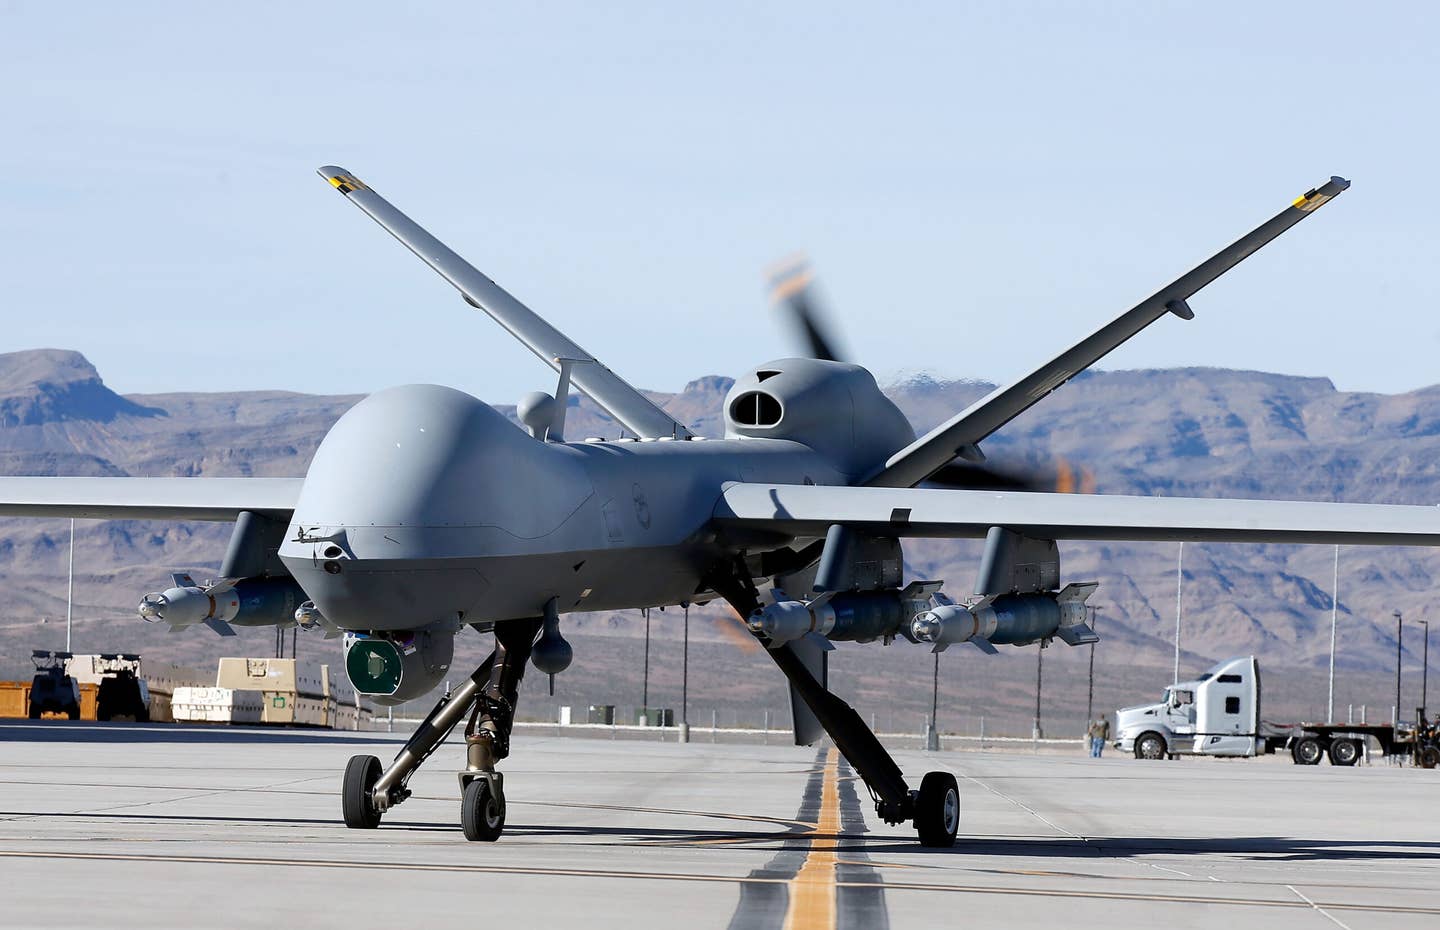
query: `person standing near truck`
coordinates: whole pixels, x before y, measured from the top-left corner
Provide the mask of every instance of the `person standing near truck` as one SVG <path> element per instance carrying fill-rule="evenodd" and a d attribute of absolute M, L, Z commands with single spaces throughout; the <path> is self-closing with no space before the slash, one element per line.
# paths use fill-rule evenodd
<path fill-rule="evenodd" d="M 1095 758 L 1101 758 L 1105 743 L 1109 740 L 1110 726 L 1106 717 L 1102 716 L 1092 721 L 1087 731 L 1089 739 L 1090 757 Z"/>

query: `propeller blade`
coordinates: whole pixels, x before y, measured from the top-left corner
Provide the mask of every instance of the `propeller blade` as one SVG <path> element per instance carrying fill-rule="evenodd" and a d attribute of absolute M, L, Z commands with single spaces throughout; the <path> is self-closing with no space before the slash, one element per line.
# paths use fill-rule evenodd
<path fill-rule="evenodd" d="M 1056 460 L 1051 467 L 1040 469 L 1008 469 L 992 465 L 968 462 L 958 459 L 941 468 L 925 483 L 931 486 L 975 490 L 1020 491 L 1087 494 L 1095 492 L 1094 474 L 1087 468 L 1074 466 L 1062 458 Z"/>
<path fill-rule="evenodd" d="M 806 257 L 797 255 L 773 266 L 768 274 L 771 296 L 773 301 L 787 310 L 801 331 L 813 358 L 832 361 L 843 360 L 832 337 L 827 334 L 823 319 L 825 315 L 820 308 L 813 288 L 814 276 Z"/>
<path fill-rule="evenodd" d="M 759 642 L 739 614 L 726 603 L 725 608 L 717 619 L 717 625 L 724 639 L 744 653 L 751 654 L 762 652 Z"/>

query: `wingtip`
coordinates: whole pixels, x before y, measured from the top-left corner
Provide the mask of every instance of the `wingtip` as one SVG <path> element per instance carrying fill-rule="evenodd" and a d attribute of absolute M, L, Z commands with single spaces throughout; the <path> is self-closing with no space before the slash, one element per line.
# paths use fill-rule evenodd
<path fill-rule="evenodd" d="M 1307 213 L 1314 210 L 1350 187 L 1351 181 L 1338 176 L 1332 176 L 1327 182 L 1302 194 L 1292 203 L 1293 207 Z"/>
<path fill-rule="evenodd" d="M 356 178 L 352 173 L 341 167 L 330 165 L 326 165 L 317 169 L 317 173 L 334 187 L 343 193 L 347 194 L 357 190 L 369 190 L 368 186 Z"/>

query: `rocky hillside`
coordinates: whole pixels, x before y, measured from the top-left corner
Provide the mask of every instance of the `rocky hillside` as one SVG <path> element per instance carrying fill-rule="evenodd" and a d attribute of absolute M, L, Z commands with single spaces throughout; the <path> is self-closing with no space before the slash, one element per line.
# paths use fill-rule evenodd
<path fill-rule="evenodd" d="M 1097 372 L 1082 376 L 985 443 L 993 463 L 1053 471 L 1087 468 L 1099 493 L 1308 499 L 1425 504 L 1440 502 L 1440 386 L 1395 396 L 1338 392 L 1328 380 L 1216 369 Z M 83 356 L 60 349 L 0 354 L 0 473 L 8 475 L 136 475 L 301 476 L 325 430 L 358 398 L 274 392 L 116 395 Z M 1255 652 L 1270 669 L 1290 670 L 1310 681 L 1327 658 L 1333 550 L 1329 547 L 1191 545 L 1184 552 L 1182 604 L 1186 668 L 1226 655 Z M 222 647 L 206 633 L 167 637 L 135 620 L 133 605 L 175 569 L 203 571 L 218 566 L 228 526 L 81 521 L 77 527 L 76 617 L 87 633 L 76 649 L 144 648 L 160 658 L 204 666 Z M 1063 544 L 1065 579 L 1098 580 L 1103 664 L 1112 671 L 1169 667 L 1176 607 L 1175 544 Z M 1440 557 L 1425 550 L 1346 547 L 1340 558 L 1341 663 L 1361 700 L 1388 705 L 1395 657 L 1393 609 L 1418 618 L 1430 609 Z M 64 618 L 68 522 L 55 520 L 0 520 L 0 647 L 7 653 L 3 678 L 17 673 L 24 648 L 64 644 L 53 618 Z M 887 388 L 921 431 L 982 395 L 991 385 L 921 377 Z M 975 569 L 975 543 L 919 540 L 906 546 L 911 576 L 948 578 L 953 590 L 968 591 Z M 727 378 L 712 376 L 692 381 L 681 393 L 651 395 L 704 434 L 716 435 Z M 571 620 L 580 635 L 601 639 L 639 635 L 636 616 L 606 615 Z M 617 436 L 619 427 L 585 401 L 575 401 L 567 434 Z M 735 639 L 721 611 L 695 615 L 697 641 L 722 645 Z M 270 648 L 269 633 L 247 633 L 246 648 L 264 655 Z M 922 673 L 929 660 L 909 646 L 902 667 Z M 1407 662 L 1417 669 L 1419 640 L 1418 629 L 1407 635 Z M 599 677 L 626 680 L 634 674 L 620 659 Z M 857 659 L 879 670 L 892 660 Z M 1022 666 L 1007 659 L 991 671 Z"/>

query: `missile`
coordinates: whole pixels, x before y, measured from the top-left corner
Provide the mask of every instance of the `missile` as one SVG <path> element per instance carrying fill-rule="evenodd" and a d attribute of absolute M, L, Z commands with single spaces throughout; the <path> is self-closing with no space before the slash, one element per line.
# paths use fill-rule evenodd
<path fill-rule="evenodd" d="M 855 641 L 865 643 L 880 639 L 888 641 L 896 635 L 909 636 L 909 621 L 929 605 L 930 597 L 939 590 L 941 583 L 916 581 L 903 589 L 826 593 L 810 601 L 793 600 L 777 589 L 774 603 L 756 610 L 746 621 L 751 631 L 766 638 L 771 649 L 813 633 L 834 641 Z"/>
<path fill-rule="evenodd" d="M 1024 645 L 1057 637 L 1071 646 L 1098 642 L 1098 637 L 1087 623 L 1086 600 L 1094 593 L 1098 583 L 1068 584 L 1059 594 L 1048 593 L 990 596 L 970 606 L 946 602 L 915 615 L 909 630 L 917 641 L 934 643 L 934 652 L 941 652 L 954 643 L 969 642 L 988 653 L 995 653 L 994 644 Z"/>
<path fill-rule="evenodd" d="M 197 584 L 189 574 L 172 574 L 172 586 L 162 592 L 147 594 L 138 607 L 140 617 L 148 622 L 165 622 L 174 631 L 198 624 L 204 624 L 221 636 L 236 635 L 230 625 L 255 626 L 278 625 L 294 622 L 295 607 L 305 598 L 302 590 L 292 578 L 252 578 Z"/>

